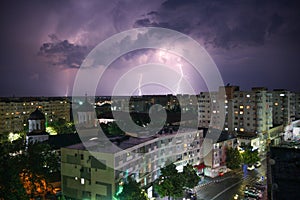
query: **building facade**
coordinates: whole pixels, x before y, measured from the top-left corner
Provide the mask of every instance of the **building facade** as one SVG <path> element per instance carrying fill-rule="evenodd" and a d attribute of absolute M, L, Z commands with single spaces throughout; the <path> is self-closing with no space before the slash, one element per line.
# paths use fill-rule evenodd
<path fill-rule="evenodd" d="M 1 130 L 0 134 L 12 132 L 16 132 L 27 131 L 27 121 L 28 115 L 32 112 L 38 107 L 45 115 L 46 123 L 56 120 L 60 118 L 67 120 L 65 121 L 70 121 L 70 102 L 67 98 L 61 97 L 39 97 L 35 98 L 0 98 L 0 130 Z"/>
<path fill-rule="evenodd" d="M 225 131 L 219 132 L 219 130 L 213 129 L 207 129 L 209 130 L 205 130 L 205 135 L 207 135 L 204 146 L 205 146 L 205 148 L 211 150 L 204 154 L 204 163 L 205 167 L 204 171 L 204 175 L 211 177 L 216 177 L 222 174 L 227 172 L 226 161 L 226 150 L 229 148 L 236 148 L 238 144 L 237 139 L 234 135 L 229 133 Z M 217 134 L 220 133 L 220 135 L 217 140 L 210 138 L 209 134 L 210 135 L 213 134 Z"/>
<path fill-rule="evenodd" d="M 295 93 L 293 93 L 289 91 L 281 89 L 277 89 L 272 91 L 273 101 L 273 123 L 276 125 L 282 125 L 280 124 L 286 125 L 295 120 L 296 114 L 295 104 L 296 98 Z"/>
<path fill-rule="evenodd" d="M 211 127 L 216 128 L 220 128 L 230 132 L 252 132 L 257 133 L 264 132 L 268 131 L 271 126 L 272 128 L 272 94 L 268 92 L 266 88 L 254 88 L 250 91 L 240 91 L 238 86 L 225 86 L 226 98 L 224 102 L 219 102 L 223 100 L 220 96 L 223 92 L 202 92 L 199 97 L 199 126 L 206 128 Z M 218 120 L 223 116 L 219 116 L 222 112 L 221 103 L 225 108 L 225 118 L 224 127 L 215 127 L 214 124 L 218 124 Z"/>
<path fill-rule="evenodd" d="M 118 191 L 123 180 L 126 176 L 130 175 L 146 189 L 149 197 L 151 198 L 153 189 L 152 182 L 158 178 L 160 174 L 160 168 L 164 166 L 168 160 L 175 163 L 179 171 L 188 163 L 194 165 L 198 165 L 204 162 L 201 150 L 201 146 L 203 139 L 202 131 L 185 131 L 181 132 L 157 135 L 146 138 L 137 138 L 128 136 L 124 139 L 111 140 L 105 144 L 102 142 L 94 140 L 84 145 L 90 145 L 89 151 L 82 143 L 70 146 L 61 150 L 61 165 L 62 187 L 63 195 L 68 199 L 107 199 L 111 200 Z M 95 151 L 91 152 L 94 144 L 95 146 Z"/>

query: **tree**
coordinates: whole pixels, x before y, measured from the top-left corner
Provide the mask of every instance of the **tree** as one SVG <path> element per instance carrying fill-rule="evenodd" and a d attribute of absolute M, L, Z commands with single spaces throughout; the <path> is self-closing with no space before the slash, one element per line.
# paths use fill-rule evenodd
<path fill-rule="evenodd" d="M 163 197 L 165 197 L 167 196 L 169 200 L 172 196 L 174 198 L 178 197 L 182 197 L 183 193 L 183 189 L 184 183 L 182 180 L 182 176 L 178 172 L 176 168 L 176 165 L 172 163 L 167 165 L 163 168 L 161 168 L 161 174 L 155 184 L 155 188 L 159 195 Z"/>
<path fill-rule="evenodd" d="M 48 127 L 51 127 L 56 133 L 61 134 L 65 134 L 74 133 L 76 130 L 74 123 L 70 122 L 68 122 L 64 119 L 60 118 L 59 119 L 50 123 Z"/>
<path fill-rule="evenodd" d="M 141 189 L 139 185 L 133 178 L 129 177 L 128 177 L 126 182 L 124 183 L 122 192 L 117 196 L 118 199 L 123 200 L 148 200 L 148 198 L 145 192 Z"/>
<path fill-rule="evenodd" d="M 30 144 L 26 148 L 23 138 L 12 143 L 8 142 L 1 143 L 0 148 L 0 161 L 1 165 L 0 172 L 0 199 L 18 199 L 22 200 L 25 199 L 29 199 L 28 194 L 36 194 L 37 191 L 43 192 L 43 189 L 46 189 L 46 185 L 48 180 L 52 177 L 54 173 L 57 173 L 59 169 L 59 165 L 58 158 L 52 150 L 49 145 L 41 143 Z"/>
<path fill-rule="evenodd" d="M 242 159 L 241 155 L 237 148 L 228 148 L 226 151 L 226 166 L 231 169 L 236 169 L 240 167 Z"/>
<path fill-rule="evenodd" d="M 242 154 L 243 163 L 246 164 L 253 164 L 258 161 L 260 160 L 258 153 L 258 151 L 256 150 L 253 151 L 251 148 L 246 148 L 244 152 Z"/>
<path fill-rule="evenodd" d="M 0 161 L 1 165 L 0 170 L 0 199 L 6 199 L 11 200 L 18 199 L 23 200 L 28 199 L 25 189 L 20 179 L 19 174 L 19 173 L 21 169 L 19 165 L 17 165 L 21 162 L 19 162 L 20 158 L 19 159 L 18 151 L 16 151 L 18 145 L 19 146 L 18 142 L 15 144 L 9 142 L 5 142 L 0 144 Z M 16 153 L 15 157 L 11 154 Z"/>
<path fill-rule="evenodd" d="M 48 144 L 35 142 L 37 143 L 29 143 L 26 149 L 22 155 L 22 159 L 20 164 L 24 167 L 22 169 L 20 172 L 20 176 L 23 183 L 28 194 L 32 194 L 44 193 L 47 189 L 47 184 L 54 174 L 55 176 L 59 171 L 59 160 L 57 155 L 56 155 Z"/>
<path fill-rule="evenodd" d="M 179 175 L 181 176 L 184 183 L 184 185 L 182 186 L 189 188 L 193 188 L 198 185 L 198 184 L 200 180 L 200 178 L 197 174 L 192 165 L 188 164 L 185 167 L 184 165 L 183 172 Z"/>

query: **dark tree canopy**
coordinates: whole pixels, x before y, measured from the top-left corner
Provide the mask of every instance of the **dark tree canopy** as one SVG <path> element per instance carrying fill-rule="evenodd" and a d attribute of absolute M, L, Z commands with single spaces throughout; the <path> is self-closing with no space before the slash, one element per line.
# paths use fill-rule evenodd
<path fill-rule="evenodd" d="M 122 192 L 118 195 L 118 198 L 121 200 L 148 200 L 148 198 L 145 192 L 141 189 L 139 185 L 133 178 L 129 177 L 128 177 L 126 182 L 124 183 Z"/>
<path fill-rule="evenodd" d="M 192 165 L 188 164 L 185 166 L 184 166 L 182 174 L 180 174 L 182 177 L 184 183 L 184 187 L 191 188 L 193 188 L 198 185 L 199 181 L 200 181 L 200 177 L 197 174 Z"/>
<path fill-rule="evenodd" d="M 183 188 L 187 185 L 186 183 L 187 179 L 186 179 L 185 175 L 188 174 L 192 174 L 191 170 L 190 172 L 190 167 L 186 167 L 185 174 L 183 173 L 179 173 L 176 168 L 176 165 L 172 163 L 167 165 L 163 168 L 161 168 L 161 174 L 159 178 L 156 182 L 155 184 L 155 188 L 158 193 L 161 197 L 175 198 L 182 197 L 183 195 Z M 192 178 L 191 179 L 192 181 L 196 181 Z M 194 183 L 190 184 L 193 185 L 193 184 Z"/>
<path fill-rule="evenodd" d="M 240 153 L 237 148 L 228 148 L 226 151 L 226 166 L 231 169 L 235 169 L 239 168 L 241 164 L 242 158 L 240 154 Z"/>
<path fill-rule="evenodd" d="M 37 192 L 37 185 L 42 186 L 46 184 L 55 173 L 59 173 L 59 162 L 57 155 L 53 152 L 51 148 L 48 144 L 40 143 L 29 144 L 27 148 L 24 143 L 24 140 L 20 139 L 12 143 L 7 142 L 1 143 L 0 148 L 0 160 L 1 164 L 0 173 L 0 199 L 4 199 L 13 200 L 18 199 L 22 200 L 25 199 L 29 199 L 28 192 L 32 192 L 30 193 L 33 194 Z M 40 187 L 41 191 L 42 190 L 47 188 Z"/>

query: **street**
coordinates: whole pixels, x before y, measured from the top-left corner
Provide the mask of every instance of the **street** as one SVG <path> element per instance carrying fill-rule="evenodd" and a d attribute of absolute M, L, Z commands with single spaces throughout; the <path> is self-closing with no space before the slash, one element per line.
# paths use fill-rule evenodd
<path fill-rule="evenodd" d="M 251 185 L 255 183 L 259 179 L 263 178 L 265 183 L 266 171 L 266 160 L 262 160 L 262 164 L 259 168 L 255 168 L 253 171 L 249 171 L 245 168 L 236 172 L 230 172 L 222 177 L 215 178 L 214 181 L 199 188 L 197 192 L 197 196 L 199 200 L 232 200 L 234 195 L 238 193 L 239 199 L 244 199 L 244 192 L 246 185 Z M 267 199 L 266 193 L 265 191 L 263 199 Z"/>

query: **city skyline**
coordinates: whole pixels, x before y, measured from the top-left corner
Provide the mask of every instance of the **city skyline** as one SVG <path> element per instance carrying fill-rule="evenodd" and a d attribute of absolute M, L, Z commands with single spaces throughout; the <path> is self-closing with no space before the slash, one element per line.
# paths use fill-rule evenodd
<path fill-rule="evenodd" d="M 258 86 L 263 86 L 269 89 L 281 88 L 300 92 L 299 81 L 296 73 L 299 61 L 298 53 L 300 48 L 299 5 L 296 1 L 275 1 L 269 2 L 263 1 L 246 1 L 242 3 L 238 1 L 201 1 L 193 0 L 187 1 L 169 0 L 163 1 L 108 1 L 29 1 L 24 2 L 14 1 L 6 1 L 3 6 L 1 24 L 5 28 L 1 33 L 3 48 L 0 61 L 1 82 L 2 86 L 0 96 L 71 96 L 74 78 L 83 59 L 96 45 L 117 33 L 139 27 L 161 27 L 178 31 L 189 36 L 198 42 L 209 54 L 218 68 L 225 84 L 238 85 L 245 90 Z M 186 79 L 195 85 L 198 93 L 206 89 L 200 76 L 195 76 L 189 65 L 186 61 L 181 61 L 183 65 L 176 66 L 178 57 L 171 57 L 169 63 L 161 53 L 153 50 L 146 50 L 132 52 L 122 57 L 112 64 L 103 81 L 117 81 L 118 77 L 136 65 L 149 62 L 160 61 L 174 68 L 178 72 L 184 74 Z M 104 86 L 99 89 L 99 95 L 108 95 L 112 86 Z M 151 90 L 145 94 L 153 93 Z M 155 57 L 158 53 L 160 57 Z"/>

